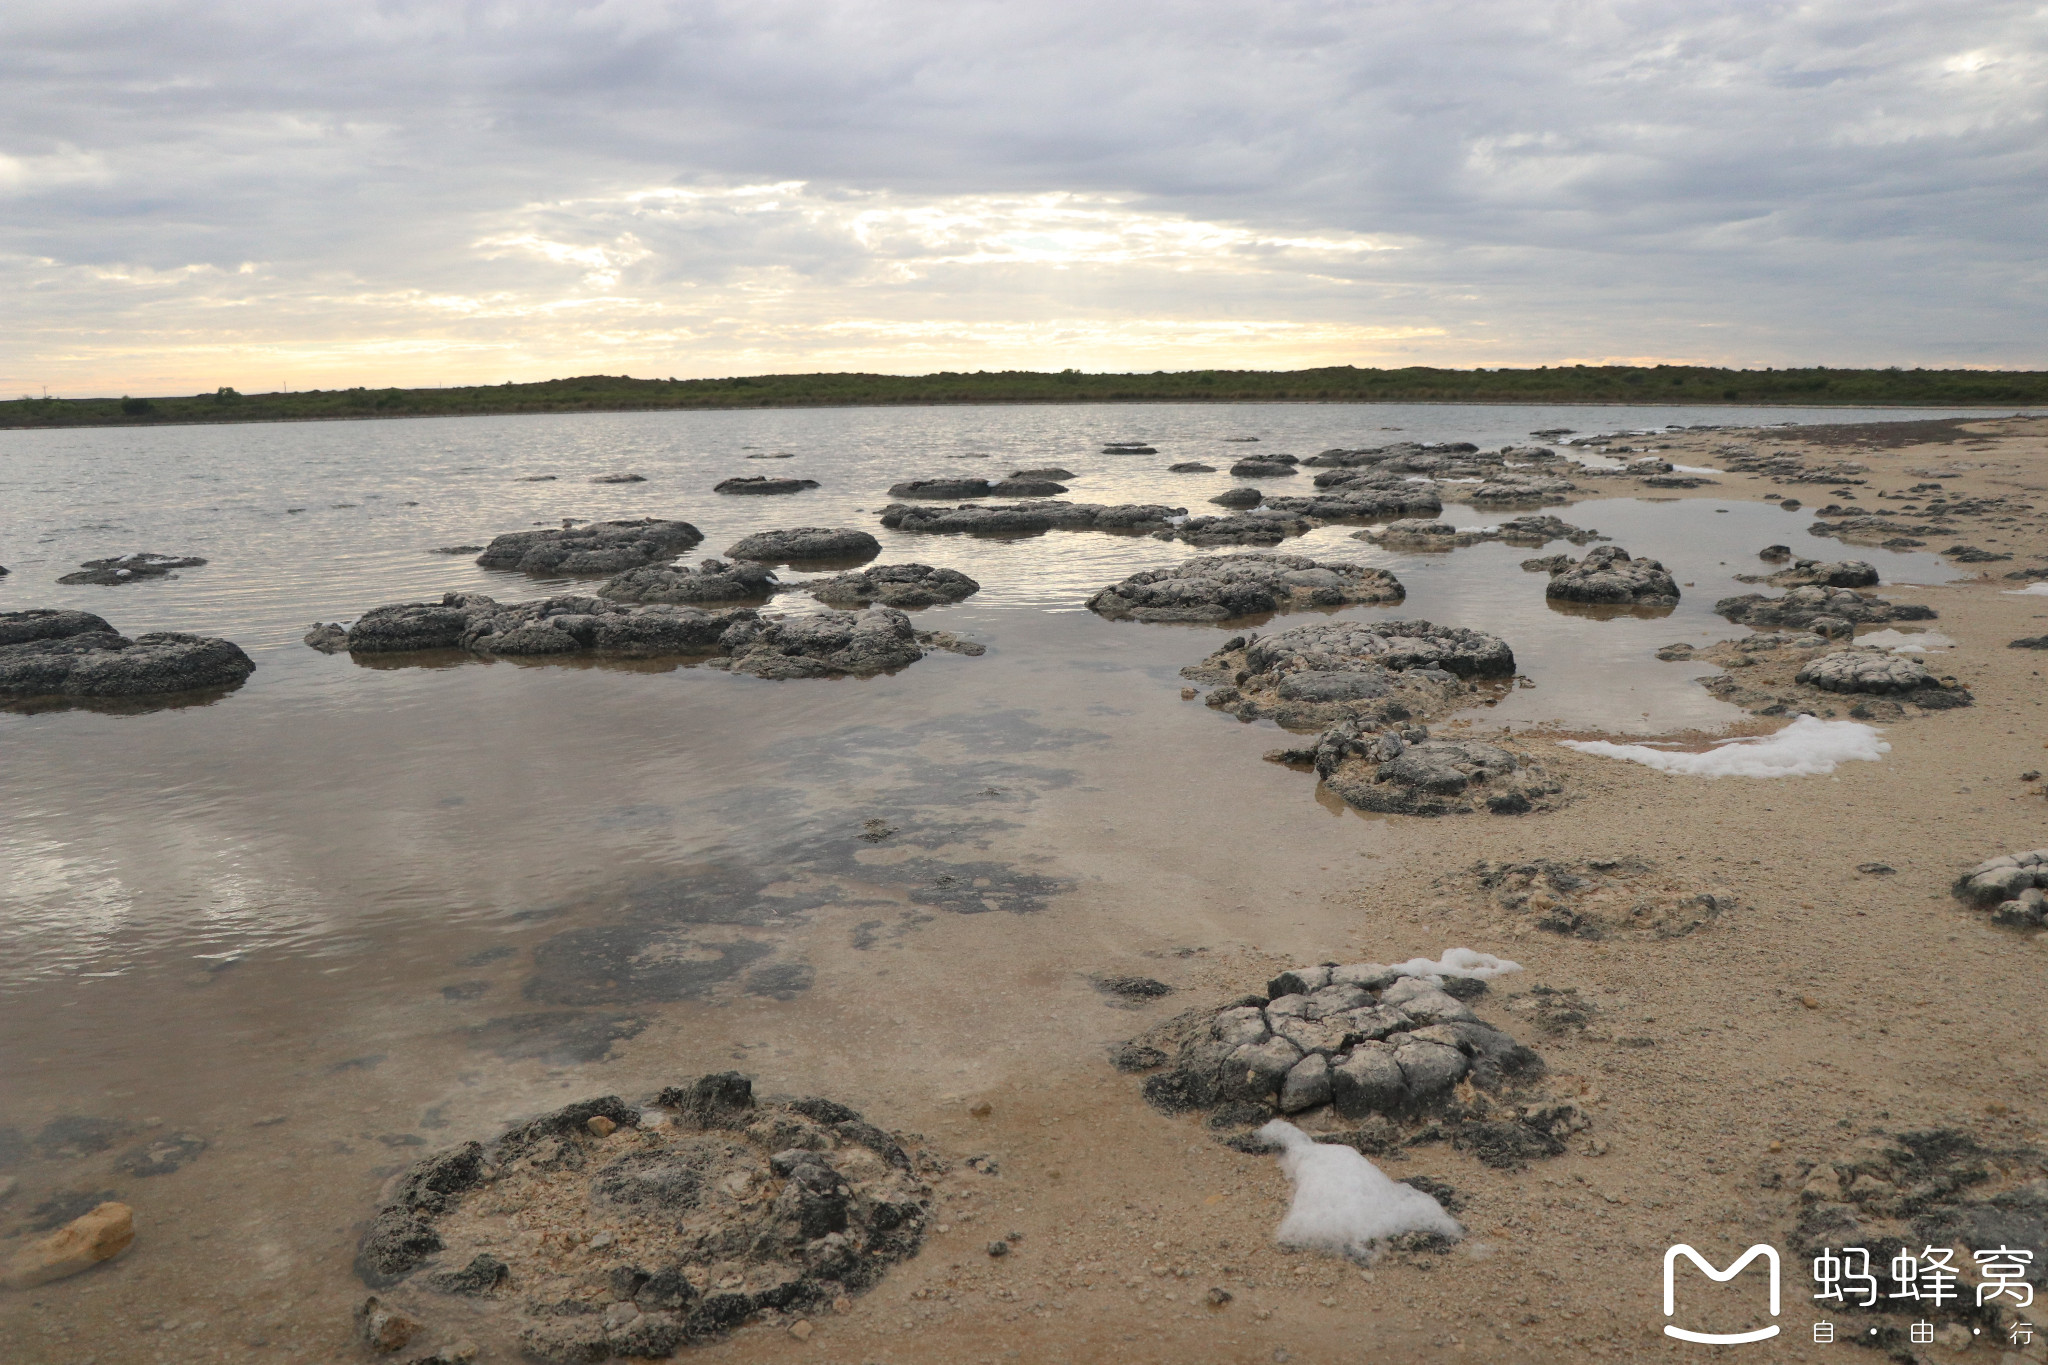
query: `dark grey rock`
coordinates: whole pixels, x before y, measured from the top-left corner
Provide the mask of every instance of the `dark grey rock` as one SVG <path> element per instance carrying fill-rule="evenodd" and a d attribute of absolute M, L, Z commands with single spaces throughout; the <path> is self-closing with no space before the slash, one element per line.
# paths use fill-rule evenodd
<path fill-rule="evenodd" d="M 1296 467 L 1298 461 L 1291 458 L 1247 458 L 1236 461 L 1230 468 L 1229 472 L 1233 477 L 1249 478 L 1294 476 L 1300 472 Z"/>
<path fill-rule="evenodd" d="M 646 482 L 645 477 L 635 473 L 623 472 L 601 475 L 592 477 L 589 482 L 602 485 L 613 484 L 630 484 Z"/>
<path fill-rule="evenodd" d="M 617 574 L 633 567 L 670 560 L 701 542 L 703 534 L 687 522 L 648 518 L 644 519 L 587 523 L 555 530 L 511 532 L 495 537 L 476 560 L 479 566 L 553 576 L 595 576 Z"/>
<path fill-rule="evenodd" d="M 1851 624 L 1937 619 L 1933 609 L 1915 604 L 1894 604 L 1880 597 L 1868 597 L 1852 590 L 1815 585 L 1795 588 L 1777 598 L 1751 594 L 1719 600 L 1715 606 L 1716 613 L 1732 621 L 1757 627 L 1788 627 L 1817 630 L 1815 623 L 1826 619 Z"/>
<path fill-rule="evenodd" d="M 2031 928 L 2040 926 L 2048 917 L 2048 848 L 1996 857 L 1963 871 L 1951 888 L 1954 895 L 1972 908 L 1991 911 L 1995 922 L 2008 927 Z"/>
<path fill-rule="evenodd" d="M 649 565 L 627 571 L 607 581 L 596 591 L 599 598 L 628 603 L 673 603 L 734 602 L 762 600 L 773 595 L 781 586 L 770 568 L 755 562 L 735 563 L 708 558 L 695 568 L 673 565 Z"/>
<path fill-rule="evenodd" d="M 1008 478 L 1016 480 L 1047 480 L 1058 481 L 1069 480 L 1077 477 L 1076 472 L 1057 466 L 1039 467 L 1012 471 Z"/>
<path fill-rule="evenodd" d="M 1772 586 L 1789 587 L 1816 585 L 1839 588 L 1855 588 L 1875 586 L 1880 579 L 1875 567 L 1864 561 L 1819 562 L 1807 559 L 1798 559 L 1790 567 L 1770 575 L 1767 580 Z"/>
<path fill-rule="evenodd" d="M 1067 486 L 1057 481 L 1049 479 L 1013 477 L 996 482 L 988 488 L 990 495 L 1023 498 L 1043 498 L 1060 496 L 1070 491 Z"/>
<path fill-rule="evenodd" d="M 961 601 L 979 591 L 980 583 L 959 571 L 916 563 L 881 565 L 799 585 L 826 605 L 849 609 L 865 608 L 877 604 L 899 609 L 914 609 Z"/>
<path fill-rule="evenodd" d="M 793 494 L 820 487 L 818 480 L 764 476 L 739 476 L 725 479 L 714 485 L 713 492 L 729 495 L 776 495 Z"/>
<path fill-rule="evenodd" d="M 1147 621 L 1212 621 L 1253 614 L 1364 603 L 1383 604 L 1400 602 L 1406 594 L 1398 579 L 1384 570 L 1340 562 L 1320 563 L 1307 557 L 1263 554 L 1236 554 L 1191 558 L 1174 569 L 1144 571 L 1096 593 L 1087 602 L 1090 609 L 1108 618 Z"/>
<path fill-rule="evenodd" d="M 86 561 L 81 564 L 80 571 L 64 575 L 57 580 L 62 585 L 94 584 L 101 585 L 120 585 L 148 578 L 175 577 L 172 571 L 179 568 L 203 566 L 208 562 L 204 557 L 182 556 L 152 552 L 134 552 L 127 555 Z"/>
<path fill-rule="evenodd" d="M 904 667 L 923 657 L 924 651 L 908 618 L 895 609 L 879 608 L 856 613 L 837 612 L 775 620 L 752 618 L 735 622 L 720 636 L 720 647 L 730 657 L 730 670 L 770 679 L 871 675 Z"/>
<path fill-rule="evenodd" d="M 1147 504 L 1101 505 L 1048 500 L 994 505 L 964 505 L 952 508 L 891 504 L 883 509 L 880 519 L 884 527 L 914 533 L 956 533 L 1002 535 L 1027 534 L 1055 530 L 1153 531 L 1186 514 L 1186 509 Z"/>
<path fill-rule="evenodd" d="M 1577 603 L 1639 607 L 1672 607 L 1679 601 L 1679 588 L 1672 576 L 1657 559 L 1631 557 L 1626 550 L 1609 544 L 1593 548 L 1578 562 L 1552 574 L 1545 593 L 1549 599 Z"/>
<path fill-rule="evenodd" d="M 715 613 L 673 604 L 629 605 L 597 597 L 559 596 L 506 605 L 480 594 L 448 593 L 439 604 L 407 603 L 376 608 L 364 614 L 348 631 L 348 649 L 358 653 L 386 653 L 459 648 L 481 655 L 518 656 L 571 655 L 588 652 L 638 656 L 687 655 L 723 652 L 725 632 L 756 620 L 756 612 L 742 609 Z"/>
<path fill-rule="evenodd" d="M 1198 461 L 1184 461 L 1168 466 L 1169 472 L 1182 473 L 1202 473 L 1215 472 L 1215 467 Z"/>
<path fill-rule="evenodd" d="M 922 498 L 947 500 L 988 496 L 992 485 L 990 480 L 965 478 L 934 478 L 905 481 L 895 484 L 888 491 L 890 498 Z"/>
<path fill-rule="evenodd" d="M 1562 539 L 1578 546 L 1606 538 L 1594 531 L 1574 526 L 1554 516 L 1529 514 L 1513 518 L 1500 524 L 1497 529 L 1498 537 L 1507 543 L 1541 545 L 1556 539 Z"/>
<path fill-rule="evenodd" d="M 1264 495 L 1260 490 L 1248 487 L 1238 487 L 1226 490 L 1208 500 L 1211 504 L 1239 510 L 1257 507 L 1263 499 Z"/>
<path fill-rule="evenodd" d="M 857 562 L 871 559 L 881 552 L 880 542 L 867 532 L 851 528 L 802 527 L 756 533 L 743 538 L 726 550 L 729 557 L 772 563 L 793 563 L 849 560 Z"/>
<path fill-rule="evenodd" d="M 347 651 L 348 629 L 338 623 L 324 623 L 314 622 L 303 637 L 303 643 L 324 653 L 332 654 Z"/>
<path fill-rule="evenodd" d="M 114 632 L 104 620 L 90 613 L 34 610 L 0 614 L 0 697 L 27 698 L 113 699 L 162 696 L 239 686 L 256 668 L 245 652 L 228 640 L 174 632 L 152 632 L 130 639 Z"/>
<path fill-rule="evenodd" d="M 1313 528 L 1313 523 L 1300 515 L 1276 512 L 1261 507 L 1225 516 L 1195 516 L 1153 532 L 1156 538 L 1178 540 L 1191 545 L 1276 545 L 1287 538 L 1304 534 Z"/>

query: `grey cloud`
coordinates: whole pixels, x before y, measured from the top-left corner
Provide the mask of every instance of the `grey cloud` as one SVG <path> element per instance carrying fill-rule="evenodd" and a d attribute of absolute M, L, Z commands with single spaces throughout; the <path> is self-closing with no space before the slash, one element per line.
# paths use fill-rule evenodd
<path fill-rule="evenodd" d="M 442 328 L 364 300 L 408 294 L 513 296 L 534 305 L 595 291 L 621 316 L 728 316 L 745 301 L 724 296 L 773 274 L 784 283 L 762 313 L 783 338 L 853 314 L 996 324 L 1125 317 L 1240 318 L 1437 329 L 1441 342 L 1409 342 L 1446 364 L 1654 354 L 1748 361 L 2041 363 L 2039 225 L 2047 163 L 2048 19 L 2031 3 L 1426 3 L 531 3 L 348 7 L 16 3 L 0 20 L 0 285 L 29 300 L 25 328 L 0 344 L 0 382 L 26 381 L 79 332 L 131 326 L 139 340 L 208 328 L 226 303 L 254 337 L 272 315 L 346 341 L 350 328 Z M 655 221 L 591 207 L 638 189 L 807 181 L 812 199 L 879 194 L 897 205 L 1058 191 L 1117 196 L 1134 212 L 1280 235 L 1368 234 L 1405 248 L 1350 260 L 1280 258 L 1266 273 L 1204 272 L 1176 284 L 1165 267 L 923 264 L 885 286 L 891 264 L 919 257 L 895 238 L 864 246 L 834 222 L 711 214 Z M 569 246 L 604 246 L 629 229 L 646 251 L 600 290 L 574 266 L 476 244 L 541 229 Z M 216 266 L 142 300 L 79 270 L 170 270 Z M 535 354 L 517 324 L 461 324 L 462 345 Z M 678 366 L 721 371 L 718 352 L 684 346 Z"/>

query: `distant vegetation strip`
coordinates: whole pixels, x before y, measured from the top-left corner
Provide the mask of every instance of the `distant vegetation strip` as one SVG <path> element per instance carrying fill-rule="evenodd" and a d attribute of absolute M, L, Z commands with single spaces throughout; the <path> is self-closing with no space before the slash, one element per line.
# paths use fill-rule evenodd
<path fill-rule="evenodd" d="M 898 376 L 867 374 L 802 374 L 683 380 L 595 375 L 533 383 L 439 388 L 359 388 L 243 395 L 228 387 L 197 396 L 70 399 L 53 396 L 0 401 L 0 426 L 22 428 L 539 413 L 796 407 L 1042 403 L 1249 402 L 1419 402 L 1988 407 L 2048 405 L 2048 372 L 1821 368 L 1744 370 L 1681 366 L 1573 366 L 1491 370 L 1326 368 L 1294 371 L 1191 371 L 1138 374 L 1007 371 Z"/>

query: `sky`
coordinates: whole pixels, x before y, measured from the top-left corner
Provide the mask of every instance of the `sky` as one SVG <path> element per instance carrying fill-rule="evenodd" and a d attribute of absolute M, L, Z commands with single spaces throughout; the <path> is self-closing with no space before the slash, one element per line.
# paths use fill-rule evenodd
<path fill-rule="evenodd" d="M 689 377 L 826 370 L 1165 369 L 1633 362 L 2048 367 L 2048 8 L 2037 2 L 1446 0 L 1090 0 L 719 0 L 265 1 L 8 0 L 0 20 L 0 393 L 105 394 L 497 382 L 594 373 Z"/>

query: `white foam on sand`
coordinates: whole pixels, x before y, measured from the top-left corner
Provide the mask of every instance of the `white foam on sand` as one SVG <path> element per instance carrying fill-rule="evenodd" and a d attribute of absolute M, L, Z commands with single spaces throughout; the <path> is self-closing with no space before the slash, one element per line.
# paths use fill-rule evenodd
<path fill-rule="evenodd" d="M 2048 582 L 2035 582 L 2021 589 L 2005 590 L 2001 595 L 2025 595 L 2048 596 Z"/>
<path fill-rule="evenodd" d="M 1822 720 L 1803 714 L 1782 729 L 1768 736 L 1718 741 L 1714 747 L 1701 753 L 1669 751 L 1641 744 L 1619 744 L 1608 741 L 1560 741 L 1561 745 L 1585 753 L 1641 763 L 1662 772 L 1701 777 L 1786 777 L 1828 775 L 1846 760 L 1876 761 L 1892 747 L 1880 739 L 1876 728 L 1855 722 Z"/>
<path fill-rule="evenodd" d="M 1955 646 L 1955 641 L 1937 631 L 1910 633 L 1889 628 L 1858 637 L 1854 642 L 1858 646 L 1885 648 L 1897 653 L 1925 653 L 1931 649 L 1946 650 Z"/>
<path fill-rule="evenodd" d="M 1388 969 L 1401 975 L 1421 978 L 1462 977 L 1484 980 L 1523 969 L 1518 963 L 1466 948 L 1453 948 L 1445 951 L 1439 960 L 1416 958 L 1403 963 L 1391 965 Z"/>
<path fill-rule="evenodd" d="M 1356 1150 L 1346 1145 L 1317 1143 L 1292 1123 L 1275 1119 L 1258 1130 L 1259 1137 L 1280 1148 L 1279 1163 L 1294 1185 L 1293 1202 L 1275 1237 L 1281 1245 L 1363 1258 L 1374 1242 L 1409 1232 L 1436 1233 L 1456 1240 L 1464 1231 L 1432 1196 L 1387 1176 Z"/>

